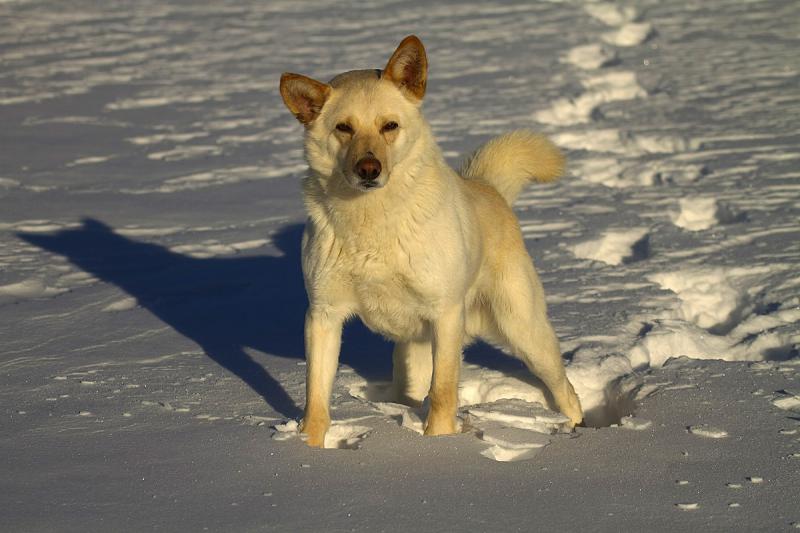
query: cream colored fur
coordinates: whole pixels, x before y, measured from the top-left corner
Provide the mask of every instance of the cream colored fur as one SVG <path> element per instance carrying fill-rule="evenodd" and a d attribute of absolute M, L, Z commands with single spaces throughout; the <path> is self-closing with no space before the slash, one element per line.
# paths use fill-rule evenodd
<path fill-rule="evenodd" d="M 564 173 L 565 159 L 556 146 L 544 136 L 527 130 L 517 130 L 490 140 L 465 161 L 461 174 L 466 178 L 473 178 L 483 180 L 494 188 L 511 205 L 524 187 L 532 181 L 543 182 L 555 181 Z"/>
<path fill-rule="evenodd" d="M 302 186 L 309 217 L 302 245 L 302 264 L 310 305 L 306 316 L 307 402 L 302 428 L 310 446 L 321 446 L 330 423 L 329 400 L 338 360 L 342 327 L 347 319 L 357 314 L 368 327 L 394 341 L 394 387 L 398 401 L 417 405 L 428 395 L 431 403 L 425 435 L 451 434 L 456 430 L 457 388 L 463 346 L 477 336 L 509 347 L 551 391 L 556 405 L 576 425 L 583 417 L 579 401 L 565 373 L 558 342 L 547 317 L 544 293 L 521 236 L 517 220 L 509 206 L 520 190 L 532 180 L 545 181 L 556 179 L 563 169 L 563 157 L 546 138 L 521 130 L 490 141 L 471 158 L 461 177 L 447 165 L 419 108 L 425 88 L 425 52 L 417 38 L 411 36 L 402 42 L 383 71 L 355 71 L 338 76 L 328 85 L 297 75 L 284 75 L 280 89 L 289 109 L 306 125 L 305 149 L 310 171 Z M 381 161 L 381 175 L 370 182 L 359 175 L 357 162 L 367 154 Z"/>

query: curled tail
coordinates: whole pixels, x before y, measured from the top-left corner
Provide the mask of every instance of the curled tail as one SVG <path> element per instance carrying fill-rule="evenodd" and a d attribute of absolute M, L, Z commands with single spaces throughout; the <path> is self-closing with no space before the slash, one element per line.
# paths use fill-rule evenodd
<path fill-rule="evenodd" d="M 557 147 L 543 135 L 526 130 L 517 130 L 492 139 L 475 151 L 464 163 L 461 173 L 464 178 L 482 180 L 496 189 L 510 206 L 524 187 L 532 181 L 543 182 L 555 181 L 562 175 L 565 165 L 565 158 Z"/>

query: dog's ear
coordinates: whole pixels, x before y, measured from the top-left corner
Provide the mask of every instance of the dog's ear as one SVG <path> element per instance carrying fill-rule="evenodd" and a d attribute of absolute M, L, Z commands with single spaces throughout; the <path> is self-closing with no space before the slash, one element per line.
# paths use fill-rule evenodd
<path fill-rule="evenodd" d="M 306 126 L 310 125 L 320 112 L 331 91 L 331 86 L 302 75 L 290 73 L 283 73 L 280 80 L 280 92 L 285 104 L 298 120 Z"/>
<path fill-rule="evenodd" d="M 391 81 L 399 88 L 417 100 L 421 100 L 424 96 L 426 88 L 427 72 L 427 59 L 424 47 L 419 38 L 414 35 L 410 35 L 401 42 L 386 65 L 382 76 Z"/>

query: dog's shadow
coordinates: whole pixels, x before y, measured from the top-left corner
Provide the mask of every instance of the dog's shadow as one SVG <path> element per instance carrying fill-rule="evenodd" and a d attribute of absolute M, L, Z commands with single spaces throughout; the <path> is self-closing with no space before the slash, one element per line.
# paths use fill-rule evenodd
<path fill-rule="evenodd" d="M 300 408 L 276 379 L 246 352 L 245 347 L 287 358 L 304 359 L 303 324 L 307 304 L 300 266 L 300 246 L 303 224 L 287 225 L 271 238 L 282 255 L 215 258 L 195 258 L 177 253 L 156 244 L 136 241 L 114 232 L 112 228 L 98 220 L 85 219 L 80 227 L 60 231 L 54 234 L 18 234 L 20 238 L 43 249 L 62 255 L 78 267 L 105 282 L 115 285 L 137 300 L 138 304 L 196 344 L 214 361 L 237 376 L 261 396 L 275 411 L 289 418 L 301 417 Z M 391 372 L 391 346 L 379 337 L 370 333 L 359 321 L 354 321 L 345 328 L 341 361 L 367 379 L 385 379 Z"/>
<path fill-rule="evenodd" d="M 304 359 L 304 319 L 307 302 L 300 265 L 300 247 L 303 225 L 295 224 L 284 227 L 271 237 L 281 255 L 211 258 L 195 258 L 177 253 L 157 244 L 137 241 L 117 233 L 109 226 L 97 220 L 85 219 L 80 227 L 63 230 L 53 234 L 17 234 L 20 238 L 43 249 L 63 256 L 78 267 L 105 282 L 115 285 L 137 300 L 138 304 L 178 332 L 198 344 L 208 357 L 237 376 L 262 397 L 276 411 L 287 418 L 299 418 L 303 412 L 278 381 L 246 352 L 245 348 L 283 357 Z M 391 374 L 391 344 L 368 331 L 358 319 L 345 326 L 340 361 L 368 380 L 385 382 Z M 517 372 L 522 364 L 505 356 L 489 345 L 479 343 L 466 349 L 465 360 L 502 371 Z"/>

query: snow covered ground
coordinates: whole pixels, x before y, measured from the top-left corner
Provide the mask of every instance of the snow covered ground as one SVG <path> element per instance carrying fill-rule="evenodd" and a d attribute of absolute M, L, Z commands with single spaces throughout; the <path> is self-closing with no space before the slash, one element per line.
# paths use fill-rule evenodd
<path fill-rule="evenodd" d="M 317 531 L 589 530 L 594 531 L 782 531 L 800 527 L 800 61 L 799 17 L 794 1 L 631 2 L 447 3 L 403 2 L 57 2 L 0 0 L 0 390 L 0 529 L 5 531 L 244 530 Z M 559 184 L 531 187 L 516 204 L 522 230 L 545 285 L 552 317 L 590 426 L 567 434 L 538 382 L 516 361 L 485 344 L 467 350 L 460 392 L 463 434 L 438 439 L 419 436 L 422 413 L 387 401 L 391 347 L 355 322 L 346 329 L 327 451 L 307 449 L 295 433 L 305 396 L 302 327 L 305 301 L 299 269 L 299 240 L 304 217 L 298 184 L 302 175 L 301 128 L 281 104 L 276 85 L 283 70 L 325 78 L 352 68 L 381 67 L 403 36 L 416 32 L 427 46 L 431 71 L 425 110 L 452 164 L 490 136 L 523 126 L 547 133 L 568 152 L 570 174 Z"/>

